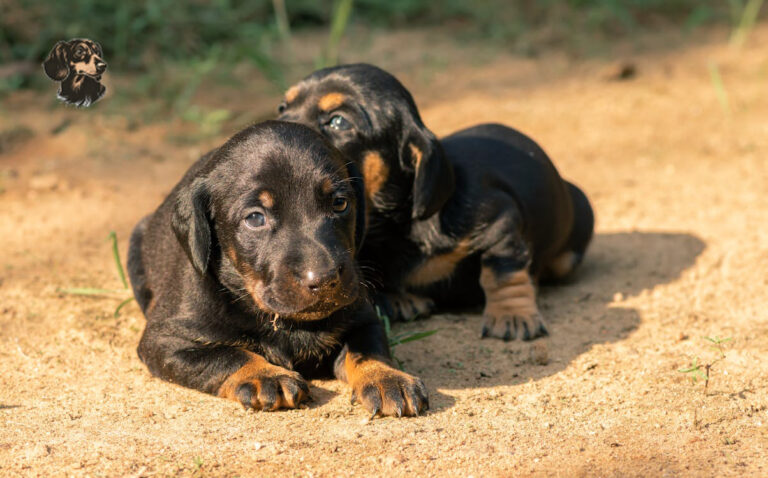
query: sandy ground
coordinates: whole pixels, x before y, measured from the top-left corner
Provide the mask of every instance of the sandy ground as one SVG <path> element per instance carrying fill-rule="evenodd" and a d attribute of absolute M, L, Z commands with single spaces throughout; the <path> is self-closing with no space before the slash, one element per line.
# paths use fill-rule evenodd
<path fill-rule="evenodd" d="M 597 211 L 597 234 L 579 278 L 570 285 L 542 289 L 539 297 L 553 336 L 533 343 L 479 340 L 480 316 L 447 315 L 400 326 L 399 330 L 439 329 L 433 337 L 397 347 L 406 369 L 423 377 L 430 390 L 432 410 L 420 418 L 365 421 L 365 412 L 350 405 L 347 387 L 332 381 L 313 381 L 310 409 L 270 413 L 247 413 L 236 404 L 152 379 L 134 352 L 145 321 L 135 304 L 128 305 L 116 319 L 112 313 L 123 296 L 92 298 L 61 294 L 58 287 L 120 288 L 106 236 L 115 229 L 124 257 L 131 226 L 156 206 L 193 160 L 234 130 L 196 144 L 174 142 L 170 137 L 188 127 L 176 122 L 136 126 L 118 116 L 64 108 L 38 92 L 20 92 L 2 101 L 0 132 L 24 125 L 32 137 L 6 141 L 0 159 L 0 476 L 148 476 L 181 475 L 240 476 L 365 476 L 369 475 L 484 476 L 535 475 L 574 476 L 767 476 L 768 468 L 768 176 L 768 28 L 761 27 L 740 52 L 728 48 L 724 31 L 668 43 L 658 39 L 616 46 L 606 60 L 578 60 L 547 52 L 531 60 L 467 47 L 432 49 L 435 34 L 399 33 L 375 36 L 366 52 L 345 60 L 375 60 L 396 72 L 413 91 L 427 124 L 440 135 L 483 120 L 506 122 L 532 135 L 548 150 L 565 177 L 584 187 Z M 707 392 L 677 371 L 697 355 L 704 364 L 716 357 L 703 336 L 731 337 L 725 359 L 715 364 Z M 259 90 L 248 94 L 221 87 L 221 107 L 239 108 L 254 119 L 268 116 L 278 101 L 275 94 Z M 623 82 L 612 79 L 622 62 L 633 62 L 637 75 Z M 709 70 L 714 63 L 722 76 L 725 97 L 720 99 Z M 66 120 L 72 124 L 57 135 L 50 131 Z"/>

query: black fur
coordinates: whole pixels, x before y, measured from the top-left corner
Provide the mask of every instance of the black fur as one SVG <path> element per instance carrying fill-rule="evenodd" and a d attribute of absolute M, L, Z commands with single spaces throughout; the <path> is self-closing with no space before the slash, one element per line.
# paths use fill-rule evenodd
<path fill-rule="evenodd" d="M 280 119 L 302 123 L 318 130 L 363 167 L 369 151 L 376 151 L 383 159 L 387 169 L 386 181 L 378 192 L 369 199 L 371 203 L 367 241 L 360 255 L 361 263 L 372 265 L 376 271 L 373 281 L 382 285 L 381 306 L 393 310 L 384 297 L 406 293 L 430 297 L 439 308 L 477 306 L 482 304 L 484 295 L 479 283 L 480 270 L 485 266 L 500 276 L 526 269 L 534 281 L 552 276 L 551 263 L 563 253 L 573 252 L 573 268 L 582 258 L 592 235 L 594 219 L 587 197 L 575 186 L 563 180 L 546 154 L 534 141 L 514 129 L 499 124 L 485 124 L 465 129 L 439 141 L 424 125 L 410 93 L 392 75 L 372 65 L 356 64 L 318 70 L 292 88 L 280 108 Z M 438 275 L 432 283 L 414 283 L 413 272 L 432 258 L 449 257 L 452 252 L 462 257 L 450 275 Z M 319 99 L 334 92 L 344 95 L 344 102 L 329 112 L 320 108 Z M 339 131 L 334 116 L 342 116 L 350 127 Z M 529 339 L 546 332 L 542 322 L 540 330 L 528 332 Z M 422 155 L 421 162 L 415 167 L 414 149 Z"/>
<path fill-rule="evenodd" d="M 58 93 L 58 98 L 66 103 L 81 107 L 87 107 L 101 99 L 105 93 L 106 89 L 100 82 L 102 75 L 108 66 L 103 60 L 103 54 L 100 44 L 87 39 L 74 39 L 69 41 L 58 41 L 44 62 L 43 67 L 46 73 L 52 80 L 60 82 Z"/>
<path fill-rule="evenodd" d="M 272 121 L 249 127 L 195 163 L 156 211 L 138 223 L 130 240 L 128 267 L 135 297 L 148 321 L 138 349 L 139 356 L 153 374 L 172 382 L 209 393 L 219 393 L 223 383 L 257 354 L 271 363 L 310 379 L 334 374 L 334 362 L 343 362 L 346 352 L 387 359 L 389 354 L 385 333 L 369 302 L 361 292 L 354 256 L 363 239 L 365 207 L 358 168 L 319 134 L 303 126 Z M 249 406 L 259 385 L 247 381 L 236 390 L 234 398 Z M 302 380 L 292 380 L 293 391 L 307 387 Z M 250 221 L 260 213 L 265 225 Z"/>

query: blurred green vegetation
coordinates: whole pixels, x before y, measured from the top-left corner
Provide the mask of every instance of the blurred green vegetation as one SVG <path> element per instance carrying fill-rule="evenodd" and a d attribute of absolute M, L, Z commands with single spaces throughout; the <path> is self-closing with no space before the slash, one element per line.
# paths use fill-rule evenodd
<path fill-rule="evenodd" d="M 339 46 L 350 24 L 362 29 L 387 29 L 438 26 L 455 39 L 488 43 L 497 51 L 535 55 L 540 48 L 558 48 L 581 54 L 595 52 L 595 42 L 612 43 L 618 39 L 664 28 L 692 29 L 712 22 L 731 26 L 733 44 L 741 43 L 755 23 L 763 0 L 508 0 L 195 0 L 184 2 L 169 0 L 141 0 L 116 2 L 112 0 L 0 0 L 0 95 L 23 87 L 50 86 L 37 67 L 57 40 L 85 37 L 101 42 L 111 74 L 119 72 L 122 80 L 105 113 L 140 104 L 137 121 L 172 117 L 199 124 L 203 134 L 216 134 L 226 121 L 240 122 L 234 112 L 197 105 L 193 99 L 208 80 L 238 88 L 248 81 L 248 74 L 233 75 L 236 65 L 261 72 L 276 91 L 285 88 L 298 70 L 305 74 L 314 67 L 336 64 L 339 59 Z M 321 32 L 325 45 L 310 63 L 297 65 L 293 55 L 301 45 L 294 35 L 308 31 Z"/>
<path fill-rule="evenodd" d="M 111 65 L 121 70 L 146 70 L 162 60 L 191 60 L 205 58 L 215 49 L 220 61 L 251 61 L 267 70 L 277 66 L 270 52 L 273 43 L 294 31 L 315 27 L 343 29 L 343 25 L 334 24 L 334 16 L 346 14 L 339 4 L 350 4 L 352 21 L 375 26 L 394 27 L 449 24 L 490 38 L 515 39 L 527 31 L 544 25 L 553 26 L 553 35 L 566 40 L 568 36 L 584 29 L 613 36 L 630 34 L 645 27 L 654 27 L 663 22 L 690 27 L 713 21 L 735 21 L 728 16 L 746 0 L 484 0 L 471 2 L 464 0 L 429 1 L 425 0 L 249 0 L 196 0 L 185 2 L 170 0 L 145 0 L 117 2 L 110 0 L 4 0 L 0 4 L 0 63 L 15 60 L 40 61 L 57 40 L 83 36 L 98 40 L 102 45 Z M 283 21 L 275 13 L 276 6 L 286 14 Z"/>

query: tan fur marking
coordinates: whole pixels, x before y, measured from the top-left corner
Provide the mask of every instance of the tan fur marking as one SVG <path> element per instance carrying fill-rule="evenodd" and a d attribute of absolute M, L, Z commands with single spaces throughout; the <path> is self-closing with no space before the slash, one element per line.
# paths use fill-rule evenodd
<path fill-rule="evenodd" d="M 343 93 L 334 92 L 333 93 L 329 93 L 320 98 L 318 102 L 318 107 L 324 111 L 328 111 L 336 108 L 342 105 L 347 97 Z"/>
<path fill-rule="evenodd" d="M 406 281 L 407 285 L 416 287 L 429 285 L 442 280 L 449 278 L 453 273 L 457 264 L 469 254 L 470 246 L 470 241 L 467 239 L 463 239 L 454 250 L 428 258 L 418 266 L 407 276 Z"/>
<path fill-rule="evenodd" d="M 381 190 L 387 179 L 389 174 L 389 169 L 379 153 L 374 151 L 370 151 L 364 154 L 363 165 L 363 172 L 365 187 L 366 197 L 371 198 Z"/>
<path fill-rule="evenodd" d="M 481 272 L 480 282 L 486 297 L 486 302 L 484 315 L 501 319 L 517 316 L 529 317 L 538 313 L 535 290 L 530 276 L 527 270 L 521 270 L 502 278 L 498 278 L 492 270 L 484 267 Z"/>
<path fill-rule="evenodd" d="M 274 198 L 270 192 L 265 190 L 261 192 L 260 191 L 258 198 L 262 205 L 267 208 L 272 208 L 274 205 Z"/>
<path fill-rule="evenodd" d="M 272 381 L 281 378 L 288 378 L 300 382 L 304 382 L 298 373 L 270 363 L 262 356 L 248 351 L 244 351 L 249 355 L 249 360 L 245 364 L 226 379 L 219 388 L 217 392 L 217 396 L 240 402 L 237 396 L 237 389 L 245 383 L 249 383 L 260 389 L 265 381 Z M 306 398 L 305 394 L 300 392 L 297 397 L 291 397 L 278 393 L 275 401 L 269 410 L 275 410 L 283 408 L 296 408 Z M 257 409 L 263 405 L 256 405 Z"/>
<path fill-rule="evenodd" d="M 263 303 L 259 292 L 263 284 L 261 280 L 256 277 L 256 274 L 251 267 L 245 266 L 239 262 L 234 248 L 228 248 L 224 251 L 234 266 L 235 268 L 244 280 L 245 289 L 254 301 L 259 309 L 271 313 L 270 309 Z"/>
<path fill-rule="evenodd" d="M 295 85 L 291 87 L 286 91 L 284 96 L 287 103 L 291 103 L 292 102 L 297 98 L 300 91 L 298 85 Z"/>
<path fill-rule="evenodd" d="M 558 279 L 565 277 L 573 270 L 574 260 L 574 253 L 571 251 L 567 251 L 557 256 L 548 266 L 548 271 L 551 277 Z"/>
<path fill-rule="evenodd" d="M 225 380 L 219 388 L 217 394 L 218 396 L 234 400 L 237 400 L 235 393 L 239 385 L 249 380 L 258 376 L 271 375 L 276 375 L 275 372 L 282 371 L 282 368 L 271 364 L 261 356 L 247 351 L 250 357 L 249 361 Z"/>
<path fill-rule="evenodd" d="M 423 153 L 414 143 L 408 143 L 412 154 L 413 160 L 413 165 L 414 169 L 418 169 L 423 158 Z"/>
<path fill-rule="evenodd" d="M 372 404 L 370 400 L 371 388 L 374 386 L 379 397 L 375 412 L 377 414 L 393 416 L 412 416 L 417 415 L 429 405 L 425 400 L 412 400 L 415 390 L 423 389 L 423 385 L 418 378 L 401 371 L 391 366 L 388 360 L 384 357 L 348 352 L 345 357 L 344 365 L 339 375 L 340 379 L 347 382 L 353 388 L 353 399 L 362 402 L 371 412 Z M 402 408 L 391 398 L 393 394 L 403 397 Z M 410 393 L 402 393 L 410 389 Z"/>
<path fill-rule="evenodd" d="M 364 355 L 353 353 L 347 353 L 345 359 L 344 366 L 345 376 L 341 378 L 353 386 L 361 380 L 366 379 L 373 381 L 378 379 L 394 369 L 388 364 L 386 359 L 382 357 Z"/>
<path fill-rule="evenodd" d="M 325 195 L 329 194 L 334 191 L 334 186 L 333 181 L 329 178 L 327 178 L 322 181 L 321 186 L 321 190 Z"/>

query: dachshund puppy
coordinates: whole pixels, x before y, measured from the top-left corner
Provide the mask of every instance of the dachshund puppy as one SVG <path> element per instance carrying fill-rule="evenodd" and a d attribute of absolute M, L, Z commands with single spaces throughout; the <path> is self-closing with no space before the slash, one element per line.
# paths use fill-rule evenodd
<path fill-rule="evenodd" d="M 372 65 L 357 64 L 319 70 L 288 90 L 279 109 L 279 119 L 305 124 L 321 132 L 361 167 L 365 180 L 369 219 L 367 241 L 359 257 L 361 265 L 373 264 L 382 292 L 375 300 L 395 318 L 408 319 L 428 314 L 435 308 L 485 306 L 482 336 L 529 340 L 549 333 L 536 303 L 535 286 L 538 280 L 566 278 L 581 261 L 593 232 L 593 212 L 585 195 L 575 186 L 563 180 L 546 154 L 534 141 L 514 129 L 496 124 L 485 124 L 462 130 L 440 141 L 424 126 L 411 95 L 395 77 Z"/>
<path fill-rule="evenodd" d="M 53 80 L 60 82 L 58 93 L 58 98 L 66 103 L 81 107 L 87 107 L 99 100 L 104 94 L 106 88 L 100 83 L 101 77 L 108 65 L 103 61 L 102 47 L 97 43 L 87 39 L 74 39 L 67 42 L 63 41 L 58 41 L 49 54 L 43 65 L 46 74 Z"/>
<path fill-rule="evenodd" d="M 361 245 L 365 228 L 363 184 L 353 162 L 349 162 L 323 136 L 301 125 L 271 121 L 248 127 L 194 164 L 155 212 L 141 220 L 135 228 L 130 241 L 128 265 L 134 296 L 148 320 L 137 352 L 152 374 L 170 382 L 240 402 L 247 408 L 270 410 L 299 407 L 310 395 L 305 379 L 333 376 L 351 385 L 353 397 L 374 415 L 416 416 L 428 407 L 427 391 L 421 380 L 391 367 L 386 335 L 370 303 L 362 295 L 354 254 Z"/>

